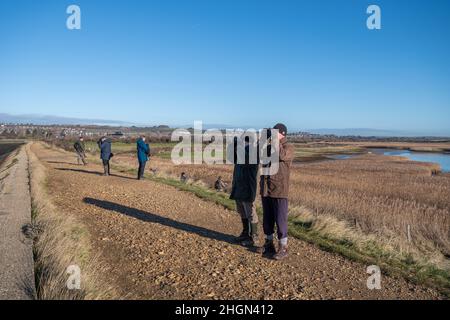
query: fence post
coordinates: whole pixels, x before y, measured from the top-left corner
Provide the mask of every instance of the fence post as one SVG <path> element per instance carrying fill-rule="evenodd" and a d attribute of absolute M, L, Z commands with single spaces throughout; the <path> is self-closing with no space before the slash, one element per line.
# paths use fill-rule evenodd
<path fill-rule="evenodd" d="M 361 231 L 362 228 L 361 227 L 358 222 L 357 218 L 354 218 L 354 225 L 356 230 Z"/>
<path fill-rule="evenodd" d="M 407 239 L 410 244 L 411 242 L 411 227 L 409 223 L 407 226 Z"/>

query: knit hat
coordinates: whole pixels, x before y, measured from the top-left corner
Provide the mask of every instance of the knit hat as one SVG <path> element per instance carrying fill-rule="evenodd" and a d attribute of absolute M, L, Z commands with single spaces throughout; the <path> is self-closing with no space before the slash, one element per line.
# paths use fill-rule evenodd
<path fill-rule="evenodd" d="M 284 124 L 280 123 L 276 124 L 273 128 L 274 129 L 278 129 L 281 134 L 285 136 L 286 136 L 287 132 L 287 128 Z"/>

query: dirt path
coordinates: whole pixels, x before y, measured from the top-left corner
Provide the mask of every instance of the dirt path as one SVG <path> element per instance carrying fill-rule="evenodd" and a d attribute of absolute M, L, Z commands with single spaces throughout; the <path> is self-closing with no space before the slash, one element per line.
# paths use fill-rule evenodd
<path fill-rule="evenodd" d="M 7 299 L 31 299 L 35 296 L 34 287 L 34 274 L 32 244 L 32 240 L 26 238 L 22 231 L 23 226 L 31 224 L 31 202 L 29 190 L 28 169 L 28 159 L 24 147 L 21 147 L 17 155 L 12 157 L 4 163 L 4 166 L 0 166 L 0 300 Z"/>
<path fill-rule="evenodd" d="M 206 202 L 189 193 L 180 191 L 168 186 L 149 181 L 138 181 L 121 173 L 108 177 L 100 176 L 101 166 L 91 164 L 85 167 L 76 165 L 75 156 L 34 144 L 32 149 L 49 170 L 48 186 L 54 202 L 63 214 L 74 215 L 89 228 L 94 248 L 108 266 L 110 283 L 117 284 L 125 297 L 145 299 L 323 299 L 435 299 L 440 297 L 434 290 L 409 284 L 405 280 L 382 276 L 382 290 L 369 290 L 366 286 L 366 266 L 353 262 L 334 254 L 322 251 L 315 246 L 290 238 L 290 257 L 284 262 L 277 262 L 263 257 L 233 243 L 233 236 L 240 232 L 240 219 L 236 214 L 210 202 Z"/>

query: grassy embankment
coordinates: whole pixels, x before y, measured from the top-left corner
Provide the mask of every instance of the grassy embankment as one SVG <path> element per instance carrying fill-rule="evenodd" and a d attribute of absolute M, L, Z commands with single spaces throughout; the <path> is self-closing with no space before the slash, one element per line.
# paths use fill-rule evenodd
<path fill-rule="evenodd" d="M 19 140 L 0 140 L 0 164 L 7 158 L 10 153 L 16 149 L 22 144 L 24 143 L 23 141 Z"/>
<path fill-rule="evenodd" d="M 15 157 L 15 156 L 19 150 L 20 145 L 24 143 L 22 141 L 14 140 L 0 140 L 0 183 L 9 175 L 8 169 L 9 169 L 16 164 L 18 160 Z M 10 156 L 12 157 L 10 161 L 6 161 Z M 12 152 L 16 150 L 15 154 L 11 156 Z"/>
<path fill-rule="evenodd" d="M 32 223 L 26 232 L 34 239 L 33 251 L 35 266 L 35 280 L 37 299 L 56 299 L 60 300 L 101 299 L 117 298 L 115 291 L 104 277 L 104 270 L 96 257 L 91 254 L 89 234 L 84 225 L 71 216 L 61 214 L 52 204 L 47 193 L 45 168 L 40 162 L 29 146 L 26 146 L 29 159 L 30 188 L 32 200 Z M 67 268 L 72 265 L 79 266 L 81 273 L 80 290 L 69 290 L 67 286 L 68 275 Z"/>

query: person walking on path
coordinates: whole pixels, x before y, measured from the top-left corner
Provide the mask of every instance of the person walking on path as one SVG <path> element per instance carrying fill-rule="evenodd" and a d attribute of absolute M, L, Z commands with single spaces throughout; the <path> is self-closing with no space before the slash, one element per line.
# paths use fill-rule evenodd
<path fill-rule="evenodd" d="M 112 146 L 111 140 L 106 138 L 107 137 L 103 137 L 98 141 L 98 145 L 100 149 L 100 157 L 102 160 L 103 165 L 104 169 L 104 176 L 109 176 L 110 174 L 110 165 L 109 161 L 113 156 L 113 154 L 111 150 L 111 144 Z"/>
<path fill-rule="evenodd" d="M 85 152 L 85 146 L 83 137 L 79 137 L 79 138 L 74 144 L 74 148 L 77 154 L 77 162 L 79 166 L 81 162 L 83 165 L 87 165 L 86 157 Z"/>
<path fill-rule="evenodd" d="M 263 213 L 263 226 L 265 237 L 265 245 L 261 248 L 261 252 L 266 255 L 271 255 L 273 259 L 280 260 L 286 258 L 288 254 L 287 239 L 288 241 L 288 203 L 289 183 L 290 169 L 294 155 L 294 149 L 292 145 L 288 143 L 286 137 L 287 129 L 284 124 L 279 123 L 273 127 L 278 130 L 277 136 L 271 138 L 280 140 L 278 146 L 279 150 L 272 150 L 279 153 L 279 164 L 278 171 L 273 175 L 261 175 L 260 180 L 260 194 L 262 199 Z M 279 243 L 279 247 L 278 252 L 276 252 L 273 240 L 275 225 L 277 226 L 277 235 Z"/>
<path fill-rule="evenodd" d="M 150 148 L 149 145 L 144 141 L 146 140 L 145 136 L 141 136 L 137 141 L 137 155 L 139 164 L 138 173 L 137 179 L 139 180 L 143 179 L 145 170 L 146 163 L 149 159 L 150 152 Z"/>
<path fill-rule="evenodd" d="M 241 235 L 235 239 L 245 246 L 256 246 L 258 230 L 258 217 L 254 203 L 256 195 L 257 189 L 258 162 L 251 163 L 249 155 L 249 137 L 245 137 L 245 161 L 241 164 L 236 162 L 237 158 L 236 156 L 233 174 L 232 188 L 230 198 L 236 202 L 236 211 L 240 214 L 243 228 Z"/>

